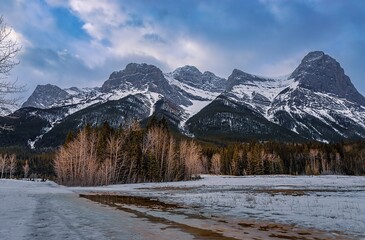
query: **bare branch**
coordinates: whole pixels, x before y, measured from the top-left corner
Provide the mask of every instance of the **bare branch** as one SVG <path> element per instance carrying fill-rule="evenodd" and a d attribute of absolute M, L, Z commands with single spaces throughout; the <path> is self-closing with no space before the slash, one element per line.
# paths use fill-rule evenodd
<path fill-rule="evenodd" d="M 20 62 L 15 58 L 21 49 L 21 47 L 16 40 L 11 38 L 12 29 L 7 26 L 2 16 L 0 16 L 0 109 L 9 109 L 11 110 L 18 106 L 19 98 L 10 98 L 7 96 L 22 92 L 24 91 L 24 86 L 18 86 L 16 81 L 13 82 L 6 80 L 9 75 L 9 72 Z M 11 130 L 14 129 L 10 126 L 0 126 L 0 130 Z"/>
<path fill-rule="evenodd" d="M 7 75 L 13 68 L 15 66 L 20 62 L 14 59 L 18 53 L 21 49 L 21 48 L 17 41 L 12 39 L 11 39 L 10 35 L 12 31 L 12 29 L 7 27 L 6 23 L 4 21 L 2 16 L 0 16 L 0 74 L 3 74 Z"/>

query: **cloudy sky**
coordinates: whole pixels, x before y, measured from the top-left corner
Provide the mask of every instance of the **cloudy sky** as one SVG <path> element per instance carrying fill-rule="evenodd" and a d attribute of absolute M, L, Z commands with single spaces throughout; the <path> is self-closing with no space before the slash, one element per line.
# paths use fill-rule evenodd
<path fill-rule="evenodd" d="M 158 66 L 166 73 L 184 65 L 195 65 L 202 71 L 211 71 L 222 77 L 227 78 L 234 68 L 255 74 L 267 76 L 278 76 L 288 74 L 294 70 L 306 53 L 315 50 L 322 50 L 339 61 L 347 74 L 361 93 L 365 96 L 365 1 L 359 0 L 232 0 L 128 0 L 0 0 L 0 14 L 13 30 L 12 37 L 17 38 L 23 48 L 19 56 L 20 64 L 11 73 L 10 79 L 18 79 L 18 84 L 26 84 L 28 91 L 24 93 L 25 97 L 29 96 L 37 84 L 55 84 L 61 87 L 89 87 L 99 86 L 106 80 L 112 71 L 123 69 L 128 62 L 144 62 Z"/>

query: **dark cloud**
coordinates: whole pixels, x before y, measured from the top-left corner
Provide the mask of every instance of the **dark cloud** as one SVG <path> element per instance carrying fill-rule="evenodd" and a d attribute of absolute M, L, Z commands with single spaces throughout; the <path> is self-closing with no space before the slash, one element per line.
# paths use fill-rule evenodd
<path fill-rule="evenodd" d="M 278 63 L 295 57 L 298 64 L 305 53 L 315 50 L 322 50 L 333 56 L 344 66 L 347 73 L 361 92 L 365 93 L 364 73 L 365 61 L 365 1 L 350 0 L 346 1 L 338 0 L 309 1 L 299 0 L 258 1 L 254 0 L 238 1 L 231 0 L 223 1 L 218 0 L 202 1 L 168 1 L 159 0 L 155 1 L 143 1 L 130 7 L 151 17 L 172 34 L 180 31 L 210 43 L 226 52 L 228 57 L 231 53 L 232 58 L 226 60 L 227 65 L 223 75 L 228 74 L 232 68 L 236 67 L 259 74 L 260 66 Z M 252 56 L 249 63 L 240 60 L 240 57 L 232 57 L 240 54 L 245 55 L 250 52 Z"/>
<path fill-rule="evenodd" d="M 23 93 L 24 97 L 30 94 L 38 84 L 45 84 L 49 83 L 57 85 L 61 87 L 82 86 L 84 87 L 89 85 L 94 86 L 99 82 L 106 79 L 104 69 L 92 69 L 86 66 L 82 60 L 72 55 L 65 50 L 57 52 L 51 49 L 33 48 L 27 48 L 22 52 L 21 59 L 21 64 L 14 69 L 14 73 L 12 75 L 17 77 L 22 85 L 26 85 L 27 92 Z"/>
<path fill-rule="evenodd" d="M 305 51 L 318 50 L 330 51 L 338 46 L 338 41 L 342 42 L 344 48 L 348 48 L 352 38 L 360 34 L 361 41 L 365 44 L 365 1 L 352 0 L 348 1 L 337 0 L 311 1 L 292 0 L 282 1 L 258 1 L 254 0 L 238 1 L 231 0 L 223 1 L 219 0 L 201 1 L 168 1 L 159 0 L 155 1 L 141 1 L 133 2 L 129 7 L 152 18 L 172 34 L 182 30 L 189 35 L 203 39 L 228 52 L 254 52 L 257 56 L 257 60 L 253 62 L 253 65 L 263 64 L 284 59 Z M 364 62 L 365 52 L 359 52 L 357 57 Z M 348 28 L 354 28 L 354 33 L 348 32 Z M 342 38 L 338 39 L 345 31 L 346 33 Z"/>
<path fill-rule="evenodd" d="M 118 29 L 105 29 L 107 33 L 128 28 L 148 30 L 142 34 L 142 38 L 131 42 L 137 53 L 123 54 L 123 50 L 116 54 L 114 49 L 115 39 L 107 36 L 96 42 L 83 29 L 84 22 L 79 16 L 62 5 L 53 8 L 42 1 L 19 1 L 24 3 L 16 5 L 16 1 L 5 0 L 0 2 L 0 7 L 4 12 L 4 16 L 11 26 L 31 42 L 30 46 L 25 46 L 21 58 L 21 63 L 12 74 L 22 80 L 27 79 L 28 85 L 51 83 L 66 87 L 74 85 L 87 86 L 91 84 L 100 85 L 112 71 L 122 69 L 128 62 L 145 62 L 157 65 L 165 71 L 171 71 L 171 61 L 161 59 L 164 54 L 175 54 L 179 49 L 168 49 L 154 56 L 152 51 L 148 53 L 138 51 L 138 44 L 147 44 L 152 47 L 168 46 L 180 48 L 173 44 L 181 38 L 191 39 L 208 48 L 212 57 L 201 61 L 199 66 L 226 78 L 234 67 L 257 74 L 288 73 L 293 70 L 307 52 L 314 50 L 323 50 L 338 60 L 359 90 L 364 94 L 365 90 L 364 76 L 365 62 L 365 1 L 355 0 L 249 0 L 242 1 L 232 0 L 179 0 L 173 1 L 159 0 L 119 1 L 120 7 L 128 16 L 128 20 Z M 116 40 L 129 42 L 127 32 Z M 76 55 L 81 52 L 88 54 L 83 54 L 83 60 Z M 91 55 L 97 64 L 90 64 Z M 198 51 L 189 53 L 190 55 L 199 54 Z M 186 55 L 180 52 L 178 57 Z"/>

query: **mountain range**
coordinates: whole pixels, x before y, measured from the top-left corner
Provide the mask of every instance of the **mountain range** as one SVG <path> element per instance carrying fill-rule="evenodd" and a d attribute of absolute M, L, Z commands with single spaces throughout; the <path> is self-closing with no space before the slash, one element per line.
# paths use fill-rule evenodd
<path fill-rule="evenodd" d="M 221 78 L 210 72 L 202 72 L 193 66 L 185 66 L 165 74 L 156 66 L 145 64 L 130 63 L 123 70 L 113 72 L 101 87 L 79 89 L 75 87 L 64 89 L 49 84 L 37 86 L 33 93 L 19 109 L 5 117 L 0 117 L 0 125 L 13 125 L 14 131 L 1 131 L 0 145 L 5 146 L 17 145 L 34 147 L 54 147 L 63 143 L 67 133 L 71 130 L 75 131 L 89 124 L 97 126 L 107 122 L 114 127 L 125 126 L 136 120 L 145 123 L 153 116 L 166 119 L 174 131 L 206 141 L 250 141 L 248 140 L 294 142 L 313 141 L 330 142 L 348 139 L 365 139 L 365 99 L 356 89 L 338 62 L 328 55 L 320 51 L 315 51 L 307 54 L 296 69 L 289 75 L 279 78 L 272 78 L 257 76 L 234 69 L 228 79 Z"/>

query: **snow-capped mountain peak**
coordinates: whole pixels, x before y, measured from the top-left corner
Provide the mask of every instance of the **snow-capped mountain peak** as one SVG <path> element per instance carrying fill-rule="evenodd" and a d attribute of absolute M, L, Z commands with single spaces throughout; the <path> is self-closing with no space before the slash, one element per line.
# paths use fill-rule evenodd
<path fill-rule="evenodd" d="M 234 68 L 227 80 L 207 71 L 203 72 L 196 67 L 187 65 L 165 74 L 155 65 L 131 63 L 122 70 L 113 72 L 100 88 L 86 88 L 80 89 L 75 87 L 63 89 L 53 85 L 39 85 L 22 107 L 34 107 L 21 109 L 13 113 L 20 119 L 33 119 L 42 126 L 28 137 L 35 147 L 40 140 L 44 145 L 52 134 L 66 135 L 65 129 L 77 129 L 87 124 L 99 125 L 106 121 L 115 127 L 137 120 L 144 121 L 153 115 L 166 118 L 175 128 L 200 138 L 230 138 L 235 141 L 248 139 L 293 141 L 300 140 L 336 141 L 346 138 L 365 138 L 365 99 L 356 89 L 338 62 L 323 52 L 318 51 L 307 54 L 296 69 L 289 75 L 277 78 L 257 76 Z M 0 124 L 11 124 L 8 119 L 0 119 Z M 19 126 L 23 127 L 23 122 L 19 122 Z"/>
<path fill-rule="evenodd" d="M 335 139 L 364 137 L 365 133 L 364 129 L 365 125 L 365 98 L 356 90 L 351 81 L 337 61 L 323 52 L 317 51 L 310 53 L 304 57 L 301 63 L 290 76 L 297 83 L 296 87 L 283 91 L 274 99 L 268 112 L 268 117 L 270 120 L 288 128 L 308 138 L 323 141 L 329 141 Z"/>
<path fill-rule="evenodd" d="M 49 84 L 45 84 L 47 85 L 37 85 L 33 93 L 28 99 L 27 101 L 23 103 L 22 107 L 30 107 L 28 106 L 39 108 L 48 108 L 53 105 L 53 104 L 63 100 L 70 96 L 68 92 L 62 89 L 57 86 Z"/>
<path fill-rule="evenodd" d="M 312 91 L 325 93 L 332 94 L 338 97 L 347 99 L 347 100 L 365 105 L 365 99 L 356 89 L 352 83 L 349 77 L 345 74 L 343 69 L 337 61 L 328 55 L 320 51 L 308 53 L 303 59 L 301 63 L 294 71 L 289 78 L 292 78 L 299 82 L 299 86 L 307 89 Z"/>
<path fill-rule="evenodd" d="M 217 76 L 211 72 L 207 71 L 203 73 L 193 66 L 186 65 L 186 66 L 179 68 L 178 68 L 170 74 L 170 76 L 180 82 L 199 89 L 211 91 L 216 92 L 222 92 L 225 88 L 226 84 L 226 80 Z"/>

